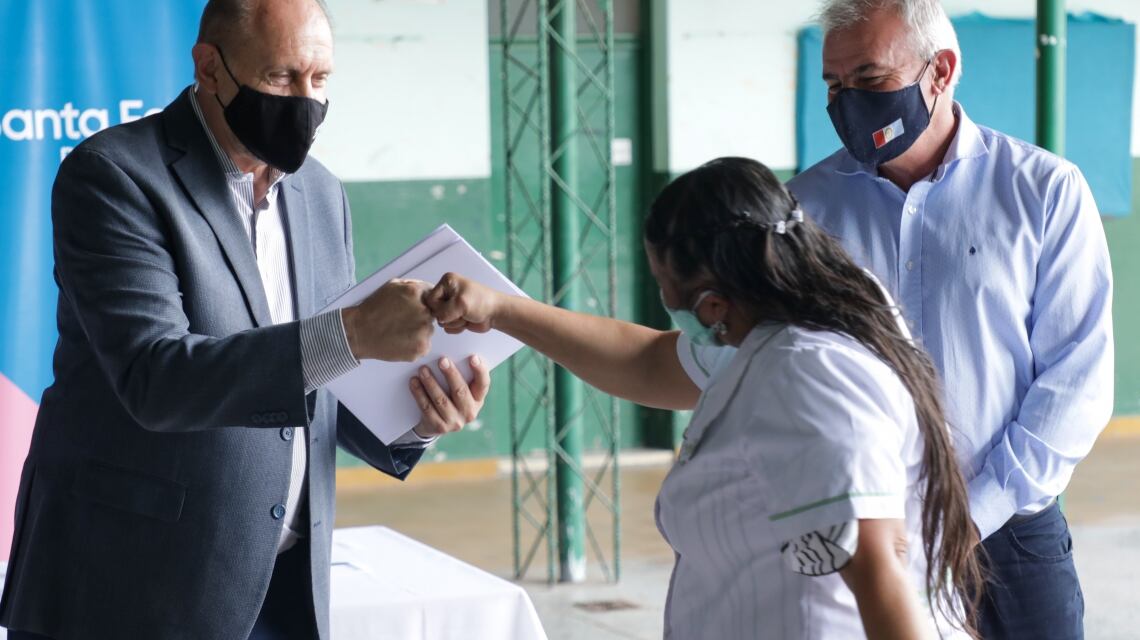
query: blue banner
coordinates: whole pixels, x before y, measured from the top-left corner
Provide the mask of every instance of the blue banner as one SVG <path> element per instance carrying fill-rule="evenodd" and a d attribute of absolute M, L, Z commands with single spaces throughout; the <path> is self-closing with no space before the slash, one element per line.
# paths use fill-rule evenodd
<path fill-rule="evenodd" d="M 14 1 L 0 2 L 0 134 L 0 562 L 9 552 L 15 490 L 40 396 L 52 380 L 51 357 L 56 337 L 55 310 L 57 293 L 53 279 L 50 207 L 51 188 L 61 159 L 82 140 L 107 127 L 138 119 L 163 108 L 194 79 L 191 52 L 205 0 L 50 0 Z"/>

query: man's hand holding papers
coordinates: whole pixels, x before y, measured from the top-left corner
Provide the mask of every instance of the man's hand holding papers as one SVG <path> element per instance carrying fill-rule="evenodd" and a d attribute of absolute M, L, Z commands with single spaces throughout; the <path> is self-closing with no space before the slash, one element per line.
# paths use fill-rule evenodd
<path fill-rule="evenodd" d="M 415 432 L 424 439 L 457 431 L 476 419 L 483 406 L 490 384 L 490 372 L 485 362 L 477 356 L 471 356 L 468 361 L 473 377 L 469 384 L 455 365 L 446 357 L 439 359 L 438 365 L 448 387 L 451 391 L 450 395 L 437 381 L 431 369 L 426 366 L 420 367 L 417 377 L 411 379 L 410 384 L 411 391 L 422 414 L 421 422 L 415 427 Z"/>
<path fill-rule="evenodd" d="M 353 356 L 358 360 L 372 359 L 396 362 L 414 362 L 428 353 L 431 347 L 432 323 L 433 318 L 423 299 L 431 285 L 422 281 L 406 279 L 393 279 L 375 291 L 357 305 L 344 308 L 342 312 L 345 331 Z"/>
<path fill-rule="evenodd" d="M 443 225 L 327 305 L 325 310 L 342 308 L 347 332 L 358 329 L 375 334 L 390 328 L 394 341 L 350 336 L 354 354 L 361 363 L 359 367 L 329 382 L 326 388 L 385 444 L 405 440 L 413 426 L 417 435 L 424 438 L 455 431 L 475 418 L 487 395 L 490 371 L 522 347 L 520 342 L 500 332 L 460 335 L 435 329 L 428 296 L 431 285 L 448 272 L 463 273 L 466 278 L 503 293 L 522 297 L 526 295 L 453 230 Z M 386 299 L 396 315 L 391 317 L 380 299 Z"/>

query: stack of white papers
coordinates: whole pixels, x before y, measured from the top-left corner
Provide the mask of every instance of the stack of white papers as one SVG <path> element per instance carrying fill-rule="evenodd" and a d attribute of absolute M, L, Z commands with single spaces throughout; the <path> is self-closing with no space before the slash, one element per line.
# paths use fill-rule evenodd
<path fill-rule="evenodd" d="M 409 390 L 409 382 L 423 365 L 430 365 L 444 389 L 448 388 L 438 368 L 440 357 L 448 357 L 469 382 L 472 376 L 468 360 L 471 355 L 478 355 L 493 369 L 523 347 L 520 342 L 500 332 L 448 334 L 436 325 L 429 354 L 415 363 L 405 363 L 365 360 L 360 367 L 332 381 L 326 388 L 385 444 L 389 444 L 419 423 L 421 412 Z M 393 278 L 416 279 L 435 284 L 448 272 L 454 272 L 498 291 L 513 295 L 526 295 L 450 227 L 445 224 L 338 298 L 321 312 L 356 305 Z"/>

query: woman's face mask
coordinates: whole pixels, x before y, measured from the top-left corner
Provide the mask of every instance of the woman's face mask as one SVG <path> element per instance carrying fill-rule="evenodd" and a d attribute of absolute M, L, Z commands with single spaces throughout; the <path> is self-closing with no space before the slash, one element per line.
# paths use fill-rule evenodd
<path fill-rule="evenodd" d="M 921 81 L 930 65 L 929 60 L 914 83 L 894 91 L 874 91 L 852 88 L 841 88 L 826 108 L 836 131 L 845 148 L 860 162 L 878 167 L 905 153 L 917 140 L 929 125 L 933 108 L 928 109 L 922 92 Z"/>
<path fill-rule="evenodd" d="M 673 322 L 690 341 L 693 345 L 702 346 L 715 346 L 720 344 L 718 340 L 718 326 L 705 327 L 696 313 L 701 304 L 713 291 L 705 290 L 699 296 L 691 309 L 672 309 L 665 303 L 664 292 L 660 293 L 663 306 Z"/>

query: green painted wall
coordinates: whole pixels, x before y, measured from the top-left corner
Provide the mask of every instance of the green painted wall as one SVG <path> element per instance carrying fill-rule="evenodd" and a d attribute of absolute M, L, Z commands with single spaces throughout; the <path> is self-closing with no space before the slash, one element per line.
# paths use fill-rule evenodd
<path fill-rule="evenodd" d="M 1103 219 L 1111 256 L 1114 276 L 1114 325 L 1116 349 L 1116 360 L 1115 415 L 1140 415 L 1140 321 L 1140 225 L 1140 189 L 1133 189 L 1132 214 L 1125 217 Z M 1140 159 L 1133 159 L 1133 183 L 1140 185 Z"/>

